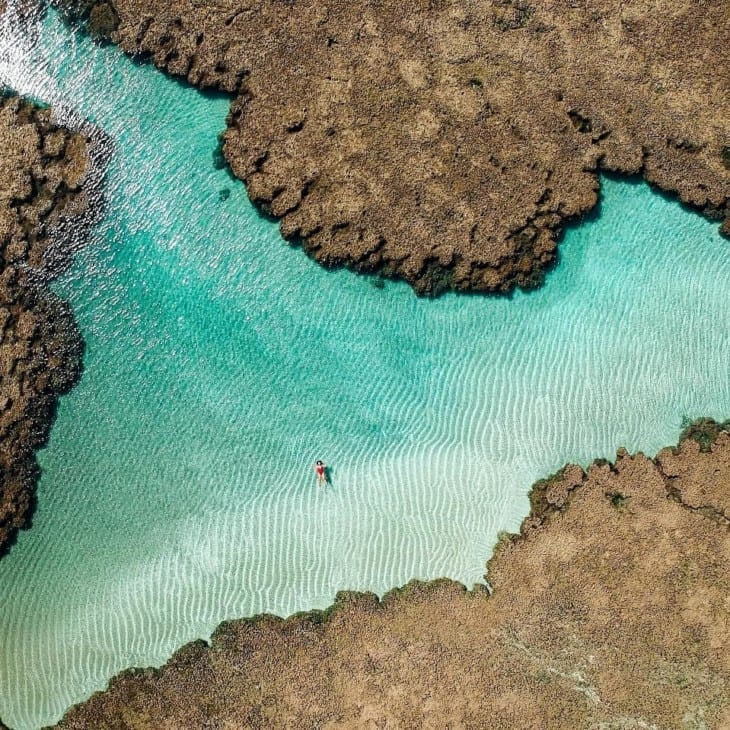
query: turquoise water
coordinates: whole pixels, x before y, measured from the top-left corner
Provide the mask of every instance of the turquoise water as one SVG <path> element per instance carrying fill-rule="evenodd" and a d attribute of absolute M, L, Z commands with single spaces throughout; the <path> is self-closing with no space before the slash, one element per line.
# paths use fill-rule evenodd
<path fill-rule="evenodd" d="M 161 664 L 180 643 L 208 634 L 222 619 L 265 611 L 283 614 L 329 604 L 339 588 L 382 591 L 416 577 L 449 576 L 469 584 L 480 580 L 499 529 L 515 530 L 528 509 L 527 491 L 532 482 L 568 462 L 613 456 L 618 446 L 650 453 L 676 440 L 683 416 L 730 414 L 730 255 L 715 226 L 635 182 L 602 181 L 601 216 L 569 231 L 561 246 L 562 260 L 541 291 L 504 298 L 446 296 L 436 301 L 420 300 L 403 284 L 387 283 L 382 290 L 351 272 L 326 272 L 281 240 L 275 225 L 256 215 L 239 184 L 212 165 L 217 134 L 223 129 L 228 100 L 204 95 L 71 34 L 51 14 L 39 42 L 30 25 L 22 37 L 9 19 L 0 28 L 0 78 L 19 90 L 91 119 L 111 136 L 116 148 L 108 174 L 106 218 L 58 289 L 71 300 L 87 344 L 84 379 L 62 402 L 49 446 L 39 455 L 43 471 L 34 525 L 0 564 L 0 716 L 18 730 L 51 722 L 125 666 Z M 318 489 L 310 464 L 321 456 L 333 466 L 333 486 Z"/>

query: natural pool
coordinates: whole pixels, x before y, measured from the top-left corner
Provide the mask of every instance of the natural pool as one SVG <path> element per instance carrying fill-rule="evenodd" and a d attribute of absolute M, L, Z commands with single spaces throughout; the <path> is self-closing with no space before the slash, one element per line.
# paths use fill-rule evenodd
<path fill-rule="evenodd" d="M 620 445 L 651 452 L 676 440 L 683 417 L 730 415 L 730 251 L 715 226 L 635 182 L 604 181 L 601 214 L 565 235 L 560 264 L 540 291 L 503 298 L 445 296 L 436 301 L 419 300 L 401 283 L 375 287 L 372 280 L 346 272 L 327 272 L 281 241 L 275 225 L 256 215 L 242 186 L 212 164 L 217 134 L 223 129 L 228 100 L 199 93 L 72 34 L 50 14 L 39 41 L 31 24 L 22 37 L 8 18 L 0 29 L 0 79 L 25 94 L 76 110 L 106 130 L 116 145 L 107 180 L 107 217 L 58 289 L 72 301 L 87 345 L 84 379 L 61 403 L 49 446 L 40 456 L 43 473 L 34 525 L 0 564 L 0 716 L 17 730 L 51 722 L 125 666 L 161 664 L 178 645 L 210 632 L 222 619 L 265 611 L 283 614 L 329 604 L 339 588 L 383 591 L 415 577 L 449 576 L 469 584 L 480 580 L 499 529 L 516 530 L 527 509 L 530 483 L 569 462 L 611 457 Z M 317 488 L 310 463 L 320 456 L 333 465 L 333 486 Z"/>

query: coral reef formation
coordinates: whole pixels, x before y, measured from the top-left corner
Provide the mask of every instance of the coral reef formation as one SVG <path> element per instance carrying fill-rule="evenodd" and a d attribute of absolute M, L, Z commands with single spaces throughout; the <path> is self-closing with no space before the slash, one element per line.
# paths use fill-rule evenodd
<path fill-rule="evenodd" d="M 639 175 L 723 223 L 730 233 L 730 81 L 722 69 L 729 21 L 727 3 L 656 0 L 609 1 L 419 0 L 325 4 L 318 2 L 156 0 L 57 1 L 93 33 L 202 88 L 216 88 L 234 95 L 222 152 L 254 201 L 280 220 L 283 236 L 300 242 L 318 261 L 407 279 L 421 294 L 447 290 L 500 291 L 537 284 L 556 255 L 556 240 L 564 223 L 595 206 L 601 169 Z M 615 463 L 595 462 L 586 472 L 573 465 L 535 486 L 520 536 L 503 535 L 487 571 L 492 592 L 444 580 L 410 585 L 385 595 L 342 593 L 330 609 L 282 619 L 269 616 L 226 622 L 211 638 L 182 647 L 162 669 L 129 669 L 60 721 L 63 728 L 434 726 L 573 728 L 730 726 L 728 635 L 730 623 L 730 433 L 707 421 L 689 430 L 677 449 L 665 449 L 654 459 L 620 452 Z M 84 212 L 88 138 L 56 128 L 47 113 L 10 97 L 0 107 L 1 175 L 10 182 L 1 197 L 0 345 L 0 543 L 26 522 L 36 473 L 33 450 L 45 441 L 56 395 L 72 385 L 80 367 L 80 341 L 67 307 L 48 292 L 47 281 L 67 262 L 69 249 L 49 232 L 70 232 Z"/>
<path fill-rule="evenodd" d="M 265 616 L 223 623 L 208 644 L 200 640 L 181 648 L 162 669 L 132 669 L 112 680 L 108 689 L 69 711 L 58 727 L 72 729 L 244 727 L 453 727 L 530 728 L 730 727 L 730 603 L 730 433 L 706 423 L 678 446 L 662 450 L 654 460 L 620 451 L 615 464 L 597 460 L 587 471 L 571 465 L 533 488 L 531 513 L 523 522 L 520 535 L 503 535 L 487 570 L 493 594 L 485 589 L 469 591 L 449 580 L 410 584 L 379 599 L 373 594 L 341 593 L 328 611 L 299 614 L 286 620 Z"/>
<path fill-rule="evenodd" d="M 399 4 L 370 0 L 342 3 L 223 0 L 216 2 L 145 0 L 55 0 L 97 36 L 108 37 L 127 52 L 151 59 L 157 66 L 202 88 L 220 89 L 234 94 L 223 151 L 234 173 L 246 182 L 250 198 L 279 219 L 284 237 L 299 241 L 318 261 L 407 279 L 421 294 L 446 290 L 500 291 L 537 285 L 556 256 L 556 240 L 565 220 L 582 215 L 596 204 L 599 170 L 638 174 L 714 218 L 728 220 L 730 193 L 730 77 L 717 71 L 727 63 L 726 43 L 730 14 L 723 0 L 696 3 L 691 0 L 601 0 L 597 2 L 504 0 L 408 0 Z"/>
<path fill-rule="evenodd" d="M 19 529 L 29 524 L 38 472 L 34 451 L 46 443 L 58 395 L 70 389 L 80 374 L 83 345 L 68 305 L 49 290 L 48 283 L 69 263 L 73 250 L 84 242 L 89 227 L 99 214 L 99 204 L 89 206 L 91 192 L 100 185 L 102 167 L 100 145 L 96 145 L 96 166 L 91 159 L 92 136 L 62 128 L 52 121 L 52 113 L 13 96 L 0 97 L 0 178 L 4 182 L 0 194 L 0 555 L 5 552 Z"/>

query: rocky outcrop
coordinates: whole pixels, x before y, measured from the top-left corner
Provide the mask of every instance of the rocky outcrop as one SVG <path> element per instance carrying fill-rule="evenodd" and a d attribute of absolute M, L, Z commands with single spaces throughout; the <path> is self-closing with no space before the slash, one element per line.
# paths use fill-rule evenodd
<path fill-rule="evenodd" d="M 584 215 L 596 204 L 600 169 L 639 175 L 728 226 L 730 191 L 730 77 L 718 70 L 726 67 L 730 12 L 724 0 L 710 0 L 699 7 L 691 0 L 601 0 L 589 3 L 570 0 L 466 0 L 331 3 L 228 0 L 213 3 L 194 0 L 56 0 L 97 35 L 109 37 L 127 52 L 150 58 L 157 66 L 202 88 L 217 88 L 234 94 L 223 151 L 234 173 L 246 182 L 251 199 L 280 219 L 283 236 L 297 241 L 324 266 L 342 265 L 406 279 L 422 294 L 448 289 L 494 291 L 538 284 L 556 256 L 556 240 L 566 220 Z"/>
<path fill-rule="evenodd" d="M 174 728 L 482 727 L 497 728 L 721 728 L 730 726 L 730 567 L 730 433 L 718 428 L 708 444 L 687 438 L 675 449 L 663 449 L 654 460 L 620 451 L 615 463 L 596 462 L 586 471 L 571 465 L 534 488 L 531 515 L 524 520 L 520 535 L 503 535 L 487 568 L 491 588 L 468 591 L 454 581 L 414 582 L 379 599 L 373 594 L 341 593 L 328 611 L 300 614 L 285 620 L 269 616 L 226 622 L 216 630 L 209 645 L 199 640 L 180 649 L 162 669 L 130 669 L 111 681 L 108 689 L 69 711 L 58 727 L 75 729 Z"/>
<path fill-rule="evenodd" d="M 89 206 L 90 196 L 100 183 L 103 158 L 102 147 L 85 134 L 68 131 L 53 123 L 51 112 L 12 96 L 0 98 L 0 223 L 0 556 L 7 550 L 18 529 L 27 525 L 31 517 L 38 469 L 34 453 L 47 439 L 57 397 L 71 388 L 81 372 L 83 344 L 68 305 L 51 292 L 47 284 L 70 263 L 73 250 L 83 243 L 88 228 L 99 214 L 99 205 Z"/>

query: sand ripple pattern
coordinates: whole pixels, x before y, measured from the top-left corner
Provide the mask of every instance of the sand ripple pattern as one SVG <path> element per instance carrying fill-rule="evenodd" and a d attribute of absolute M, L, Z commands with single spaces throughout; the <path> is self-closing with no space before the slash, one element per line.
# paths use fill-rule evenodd
<path fill-rule="evenodd" d="M 208 634 L 222 619 L 266 611 L 282 614 L 328 605 L 339 588 L 383 591 L 410 579 L 447 575 L 469 584 L 480 580 L 499 529 L 516 529 L 528 508 L 526 493 L 532 482 L 568 462 L 612 456 L 620 445 L 649 452 L 675 440 L 683 417 L 730 415 L 730 255 L 712 225 L 638 184 L 605 180 L 601 218 L 569 232 L 562 246 L 562 262 L 543 290 L 506 299 L 446 296 L 436 301 L 417 300 L 408 287 L 321 269 L 282 242 L 274 226 L 250 209 L 242 186 L 212 165 L 216 133 L 222 129 L 228 100 L 205 96 L 68 33 L 50 13 L 40 42 L 31 25 L 21 40 L 0 28 L 0 73 L 7 84 L 95 120 L 112 138 L 117 148 L 108 177 L 108 216 L 61 290 L 72 301 L 87 343 L 86 372 L 78 388 L 63 400 L 49 448 L 41 455 L 43 475 L 34 525 L 0 567 L 0 715 L 18 730 L 51 722 L 125 666 L 159 664 L 181 643 Z M 310 465 L 320 456 L 333 466 L 331 487 L 317 488 Z"/>

